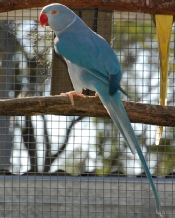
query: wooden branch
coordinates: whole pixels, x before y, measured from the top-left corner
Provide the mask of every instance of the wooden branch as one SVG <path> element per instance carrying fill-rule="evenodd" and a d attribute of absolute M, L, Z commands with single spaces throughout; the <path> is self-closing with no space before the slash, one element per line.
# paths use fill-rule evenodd
<path fill-rule="evenodd" d="M 76 1 L 70 0 L 54 0 L 56 1 L 48 0 L 16 0 L 0 0 L 0 12 L 4 12 L 21 9 L 25 9 L 35 7 L 42 7 L 48 5 L 48 4 L 57 2 L 58 3 L 64 4 L 69 7 L 74 8 L 95 8 L 111 10 L 129 11 L 132 12 L 140 12 L 152 14 L 170 14 L 175 15 L 175 0 L 74 0 Z"/>
<path fill-rule="evenodd" d="M 74 116 L 84 116 L 82 117 L 88 116 L 95 117 L 110 118 L 106 110 L 103 106 L 99 98 L 94 96 L 84 98 L 80 97 L 74 97 L 75 106 L 72 106 L 68 97 L 60 96 L 50 96 L 48 97 L 33 97 L 21 98 L 5 100 L 0 100 L 0 115 L 11 116 L 25 116 L 45 114 L 61 115 Z M 123 102 L 131 122 L 136 123 L 140 123 L 156 125 L 169 126 L 175 126 L 175 107 L 169 106 L 164 106 L 145 104 L 133 102 Z"/>

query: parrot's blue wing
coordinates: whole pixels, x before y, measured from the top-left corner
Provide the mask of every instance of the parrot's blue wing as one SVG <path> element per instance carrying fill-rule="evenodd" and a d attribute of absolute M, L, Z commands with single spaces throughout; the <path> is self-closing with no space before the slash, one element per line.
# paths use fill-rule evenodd
<path fill-rule="evenodd" d="M 79 66 L 90 71 L 97 72 L 102 75 L 107 76 L 108 80 L 109 87 L 108 94 L 112 95 L 119 89 L 119 85 L 122 75 L 121 67 L 116 55 L 107 42 L 102 38 L 96 34 L 97 37 L 92 37 L 95 35 L 87 28 L 88 34 L 85 30 L 78 34 L 73 32 L 66 33 L 68 32 L 61 33 L 59 36 L 59 40 L 56 40 L 55 47 L 56 52 L 61 54 L 65 58 L 78 66 Z M 76 39 L 73 44 L 72 39 Z M 91 34 L 93 34 L 91 38 Z M 105 49 L 105 54 L 104 52 Z"/>

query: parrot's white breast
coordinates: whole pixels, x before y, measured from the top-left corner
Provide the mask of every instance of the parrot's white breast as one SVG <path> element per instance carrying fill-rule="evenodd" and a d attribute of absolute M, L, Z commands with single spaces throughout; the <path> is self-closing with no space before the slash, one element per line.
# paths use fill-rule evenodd
<path fill-rule="evenodd" d="M 67 64 L 70 77 L 74 88 L 77 93 L 81 93 L 83 88 L 86 89 L 86 88 L 92 90 L 92 91 L 96 91 L 94 86 L 93 84 L 92 76 L 86 69 L 82 68 L 77 65 L 66 59 L 65 60 Z"/>

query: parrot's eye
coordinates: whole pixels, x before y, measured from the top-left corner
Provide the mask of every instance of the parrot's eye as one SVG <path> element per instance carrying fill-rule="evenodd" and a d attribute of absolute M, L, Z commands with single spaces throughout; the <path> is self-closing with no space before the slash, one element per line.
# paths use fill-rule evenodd
<path fill-rule="evenodd" d="M 52 10 L 51 14 L 52 13 L 54 15 L 58 14 L 58 10 Z"/>

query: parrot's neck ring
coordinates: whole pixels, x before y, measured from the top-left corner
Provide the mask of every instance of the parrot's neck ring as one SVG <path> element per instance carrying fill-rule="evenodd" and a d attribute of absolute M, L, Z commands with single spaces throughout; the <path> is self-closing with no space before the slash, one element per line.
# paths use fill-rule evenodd
<path fill-rule="evenodd" d="M 59 31 L 57 30 L 55 31 L 59 34 L 62 33 L 64 31 L 68 28 L 76 21 L 77 17 L 75 16 L 71 23 L 67 25 L 67 26 L 60 30 Z"/>

